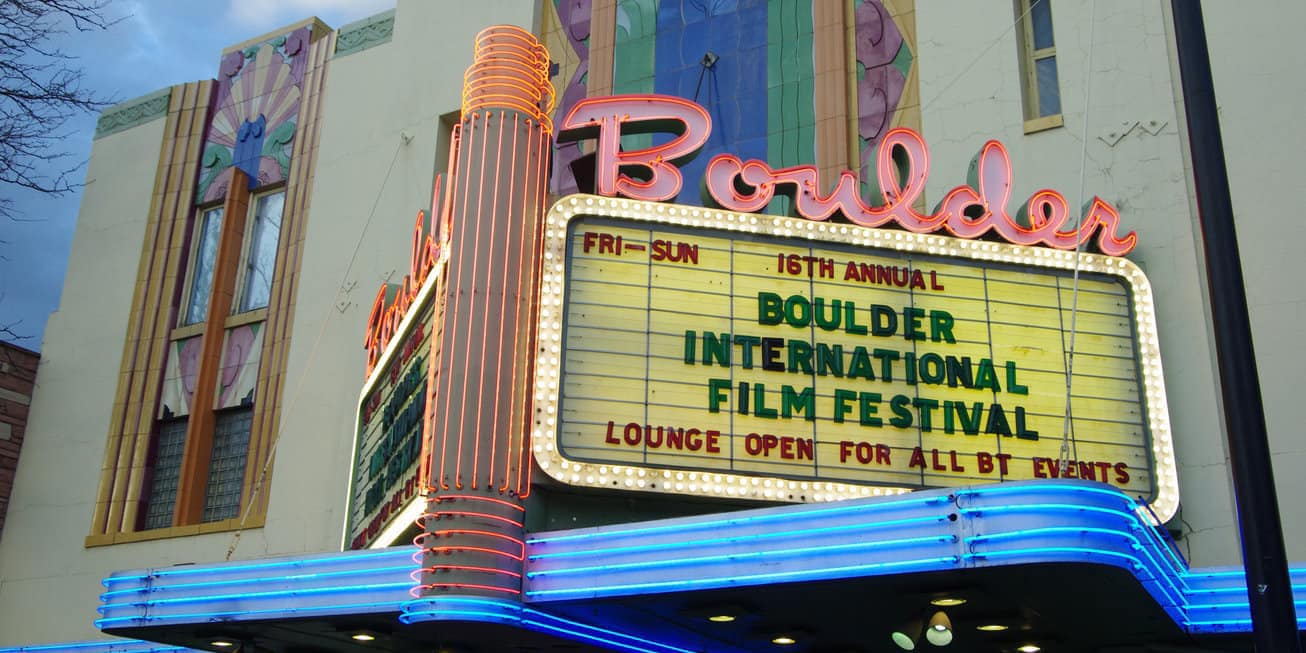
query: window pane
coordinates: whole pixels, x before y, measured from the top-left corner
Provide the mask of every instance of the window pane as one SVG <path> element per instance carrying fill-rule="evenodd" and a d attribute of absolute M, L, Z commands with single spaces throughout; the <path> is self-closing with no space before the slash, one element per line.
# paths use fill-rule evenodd
<path fill-rule="evenodd" d="M 281 223 L 284 193 L 279 192 L 258 197 L 254 218 L 255 221 L 245 269 L 245 280 L 238 313 L 267 307 L 269 298 Z"/>
<path fill-rule="evenodd" d="M 214 208 L 203 213 L 200 229 L 197 235 L 199 240 L 195 250 L 195 256 L 191 276 L 191 285 L 182 324 L 189 325 L 203 321 L 206 317 L 212 285 L 214 266 L 220 235 L 223 212 L 223 208 Z"/>
<path fill-rule="evenodd" d="M 1056 56 L 1038 59 L 1035 63 L 1037 76 L 1039 117 L 1061 114 L 1061 107 L 1056 62 Z"/>
<path fill-rule="evenodd" d="M 1030 12 L 1030 18 L 1032 29 L 1034 50 L 1054 47 L 1053 31 L 1050 6 L 1051 0 L 1033 0 Z"/>
<path fill-rule="evenodd" d="M 213 436 L 213 449 L 210 464 L 202 522 L 208 522 L 237 517 L 239 512 L 252 417 L 252 407 L 219 412 L 216 417 Z"/>
<path fill-rule="evenodd" d="M 174 509 L 178 487 L 188 421 L 185 417 L 161 422 L 159 428 L 154 456 L 153 475 L 150 485 L 144 521 L 144 529 L 166 528 L 172 525 Z"/>

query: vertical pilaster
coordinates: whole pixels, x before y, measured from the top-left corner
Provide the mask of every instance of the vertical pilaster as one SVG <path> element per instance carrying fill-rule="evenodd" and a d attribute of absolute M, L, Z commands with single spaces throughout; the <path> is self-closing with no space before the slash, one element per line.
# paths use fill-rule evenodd
<path fill-rule="evenodd" d="M 593 0 L 590 29 L 590 60 L 587 93 L 589 97 L 607 96 L 613 94 L 614 68 L 614 57 L 617 13 L 616 0 Z"/>
<path fill-rule="evenodd" d="M 225 319 L 230 314 L 235 292 L 250 195 L 248 176 L 238 168 L 234 168 L 224 207 L 222 225 L 214 267 L 213 284 L 201 346 L 200 362 L 195 385 L 174 515 L 174 524 L 199 523 L 203 513 L 215 418 L 214 401 L 225 332 Z"/>
<path fill-rule="evenodd" d="M 815 80 L 816 160 L 820 178 L 829 186 L 842 170 L 852 169 L 849 148 L 848 64 L 846 35 L 850 28 L 846 19 L 845 2 L 820 2 L 813 2 L 814 48 L 813 56 Z M 856 79 L 854 70 L 852 80 Z"/>
<path fill-rule="evenodd" d="M 215 87 L 210 80 L 174 86 L 170 90 L 166 122 L 139 265 L 113 409 L 88 545 L 110 544 L 118 534 L 136 530 L 151 435 L 156 415 L 160 378 L 158 373 L 166 363 L 173 313 L 170 309 L 185 280 L 180 264 L 185 258 L 187 237 L 194 199 L 193 185 L 200 158 L 203 129 L 207 123 Z"/>
<path fill-rule="evenodd" d="M 249 515 L 263 515 L 267 510 L 273 450 L 279 431 L 285 374 L 287 368 L 302 252 L 305 240 L 316 167 L 316 158 L 320 136 L 322 107 L 328 66 L 336 41 L 333 31 L 311 43 L 304 77 L 300 87 L 302 97 L 287 179 L 286 196 L 282 219 L 282 233 L 279 242 L 258 377 L 241 505 L 253 504 L 248 510 Z"/>

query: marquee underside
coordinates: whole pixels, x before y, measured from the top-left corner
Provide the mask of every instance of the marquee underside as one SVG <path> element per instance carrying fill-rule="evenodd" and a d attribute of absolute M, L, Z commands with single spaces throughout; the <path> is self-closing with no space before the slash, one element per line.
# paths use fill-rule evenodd
<path fill-rule="evenodd" d="M 1155 644 L 1185 647 L 1250 648 L 1247 600 L 1241 570 L 1191 570 L 1132 498 L 1097 483 L 1023 482 L 827 504 L 799 505 L 529 535 L 522 596 L 487 597 L 457 594 L 413 600 L 409 575 L 416 568 L 410 547 L 117 573 L 107 579 L 98 625 L 109 634 L 204 649 L 216 634 L 239 637 L 271 650 L 376 650 L 377 643 L 355 643 L 349 636 L 361 628 L 377 634 L 389 647 L 445 647 L 457 651 L 497 650 L 741 651 L 777 650 L 769 640 L 780 631 L 797 633 L 797 650 L 883 650 L 893 629 L 930 609 L 929 599 L 943 592 L 968 599 L 964 605 L 948 609 L 958 645 L 970 650 L 1006 650 L 1023 641 L 1056 642 L 1060 651 Z M 708 623 L 704 612 L 723 606 L 739 612 L 734 623 Z M 1298 600 L 1306 599 L 1306 567 L 1292 573 Z M 988 634 L 974 629 L 982 622 L 1008 623 L 1008 631 Z"/>

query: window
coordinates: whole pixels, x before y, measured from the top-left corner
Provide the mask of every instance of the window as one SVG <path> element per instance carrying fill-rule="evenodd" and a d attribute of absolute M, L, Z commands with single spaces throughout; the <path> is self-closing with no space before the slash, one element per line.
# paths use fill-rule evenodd
<path fill-rule="evenodd" d="M 153 455 L 154 465 L 147 498 L 143 527 L 147 529 L 165 528 L 172 525 L 176 496 L 178 491 L 188 420 L 184 417 L 160 421 Z"/>
<path fill-rule="evenodd" d="M 242 313 L 267 307 L 269 299 L 281 225 L 284 200 L 284 190 L 257 197 L 251 219 L 250 240 L 241 272 L 243 279 L 238 312 Z"/>
<path fill-rule="evenodd" d="M 95 547 L 263 526 L 269 505 L 265 464 L 277 436 L 290 338 L 265 327 L 291 321 L 312 177 L 313 157 L 304 158 L 319 142 L 320 122 L 308 119 L 321 109 L 323 75 L 294 75 L 290 69 L 329 52 L 331 42 L 310 26 L 301 29 L 306 41 L 290 63 L 273 57 L 272 68 L 247 62 L 240 72 L 243 85 L 265 82 L 268 133 L 239 133 L 251 121 L 218 120 L 219 108 L 242 103 L 230 90 L 241 84 L 219 84 L 210 80 L 171 87 L 174 108 L 167 113 L 162 152 L 202 152 L 204 156 L 175 157 L 167 174 L 156 178 L 132 296 L 121 363 L 86 546 Z M 273 33 L 252 49 L 265 53 L 279 40 L 299 38 Z"/>
<path fill-rule="evenodd" d="M 199 323 L 206 319 L 222 223 L 223 209 L 218 207 L 203 212 L 196 235 L 196 243 L 192 257 L 193 264 L 190 271 L 190 285 L 181 326 Z"/>
<path fill-rule="evenodd" d="M 1017 36 L 1020 58 L 1025 117 L 1027 132 L 1061 126 L 1061 103 L 1050 0 L 1016 0 L 1015 6 L 1017 14 Z"/>
<path fill-rule="evenodd" d="M 202 522 L 212 522 L 239 516 L 240 503 L 244 478 L 252 417 L 252 406 L 221 411 L 216 418 L 214 430 Z"/>
<path fill-rule="evenodd" d="M 172 338 L 170 377 L 166 377 L 162 409 L 149 455 L 150 468 L 136 528 L 151 530 L 241 518 L 243 493 L 255 411 L 248 398 L 235 405 L 221 401 L 224 375 L 243 364 L 249 345 L 229 346 L 229 339 L 255 332 L 250 326 L 267 318 L 260 309 L 267 309 L 272 296 L 285 193 L 283 189 L 252 196 L 242 187 L 238 196 L 228 198 L 223 206 L 199 211 L 195 219 L 193 245 L 188 263 L 189 284 L 184 293 L 185 302 Z M 211 309 L 220 319 L 211 325 L 207 320 Z"/>
<path fill-rule="evenodd" d="M 221 411 L 217 414 L 213 430 L 212 450 L 208 471 L 203 512 L 201 522 L 214 522 L 239 516 L 252 419 L 252 406 Z M 181 480 L 181 470 L 189 419 L 182 417 L 160 421 L 153 458 L 154 462 L 142 527 L 147 530 L 173 526 L 174 509 Z"/>

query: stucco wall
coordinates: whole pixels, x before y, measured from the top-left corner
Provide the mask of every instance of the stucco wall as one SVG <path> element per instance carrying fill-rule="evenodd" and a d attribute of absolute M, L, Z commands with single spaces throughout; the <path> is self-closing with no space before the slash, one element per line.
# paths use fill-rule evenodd
<path fill-rule="evenodd" d="M 1302 426 L 1302 383 L 1306 376 L 1306 341 L 1301 336 L 1306 318 L 1306 286 L 1301 281 L 1304 268 L 1301 246 L 1306 240 L 1306 223 L 1296 202 L 1303 170 L 1302 153 L 1306 148 L 1306 130 L 1301 123 L 1301 52 L 1292 35 L 1295 26 L 1306 20 L 1306 6 L 1277 0 L 1243 7 L 1235 3 L 1203 3 L 1212 66 L 1255 347 L 1288 557 L 1289 561 L 1306 561 L 1306 508 L 1300 499 L 1306 495 L 1306 476 L 1300 472 L 1306 461 L 1306 431 Z"/>
<path fill-rule="evenodd" d="M 1012 210 L 1038 188 L 1058 189 L 1072 201 L 1097 194 L 1119 207 L 1125 227 L 1139 231 L 1139 246 L 1131 256 L 1147 272 L 1155 290 L 1166 382 L 1180 475 L 1181 510 L 1174 526 L 1184 532 L 1179 544 L 1195 566 L 1240 563 L 1204 275 L 1177 70 L 1173 63 L 1173 37 L 1168 2 L 1056 3 L 1053 13 L 1064 127 L 1024 134 L 1014 16 L 1008 7 L 955 1 L 920 3 L 917 8 L 924 131 L 932 152 L 929 204 L 963 179 L 970 158 L 988 137 L 1008 144 L 1015 174 Z M 1306 526 L 1295 500 L 1306 490 L 1306 480 L 1293 471 L 1303 460 L 1296 394 L 1306 353 L 1297 325 L 1306 314 L 1296 249 L 1305 229 L 1287 203 L 1305 137 L 1293 117 L 1282 81 L 1296 77 L 1290 40 L 1269 38 L 1266 31 L 1295 24 L 1303 8 L 1283 2 L 1250 10 L 1232 5 L 1204 4 L 1258 358 L 1290 560 L 1306 560 Z"/>
<path fill-rule="evenodd" d="M 60 307 L 49 319 L 42 346 L 43 357 L 29 414 L 27 435 L 0 547 L 0 645 L 81 638 L 92 635 L 100 579 L 106 570 L 154 557 L 158 565 L 193 559 L 196 550 L 178 551 L 156 543 L 86 550 L 82 546 L 89 529 L 122 356 L 128 318 L 166 120 L 162 118 L 96 140 L 89 164 Z"/>

